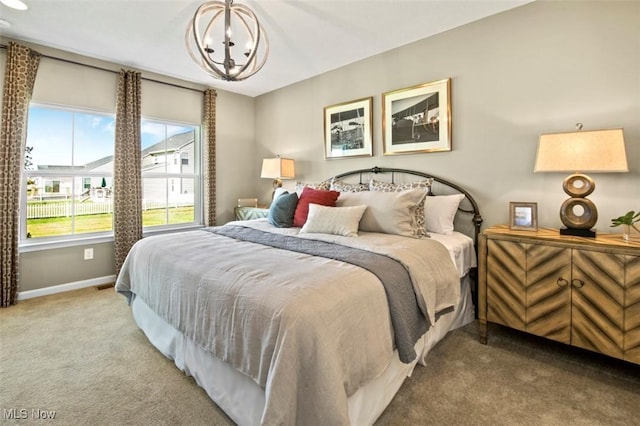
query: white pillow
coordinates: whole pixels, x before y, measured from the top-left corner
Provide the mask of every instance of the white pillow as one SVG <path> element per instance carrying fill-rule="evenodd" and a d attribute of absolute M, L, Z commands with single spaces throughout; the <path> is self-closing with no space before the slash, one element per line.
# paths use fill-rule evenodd
<path fill-rule="evenodd" d="M 336 203 L 337 207 L 361 205 L 368 206 L 360 222 L 360 231 L 385 233 L 413 237 L 419 237 L 414 217 L 415 210 L 426 194 L 421 188 L 399 192 L 385 192 L 373 191 L 351 192 L 342 192 Z"/>
<path fill-rule="evenodd" d="M 425 197 L 424 207 L 425 213 L 425 229 L 430 232 L 447 235 L 452 234 L 454 229 L 454 218 L 460 203 L 465 196 L 464 194 L 457 194 L 453 195 L 433 196 Z"/>
<path fill-rule="evenodd" d="M 301 229 L 299 233 L 322 233 L 353 237 L 358 236 L 359 223 L 367 207 L 366 205 L 362 205 L 347 207 L 330 207 L 311 203 L 309 206 L 309 212 L 307 220 Z"/>

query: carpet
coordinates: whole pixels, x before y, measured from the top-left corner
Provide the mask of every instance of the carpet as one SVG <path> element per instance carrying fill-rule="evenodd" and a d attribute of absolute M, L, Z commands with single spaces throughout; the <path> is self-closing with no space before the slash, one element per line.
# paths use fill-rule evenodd
<path fill-rule="evenodd" d="M 194 382 L 155 349 L 136 326 L 124 298 L 110 289 L 87 289 L 21 301 L 15 306 L 0 310 L 0 424 L 109 425 L 230 425 L 234 424 Z M 478 343 L 477 323 L 452 332 L 431 351 L 427 367 L 418 366 L 375 425 L 640 425 L 640 366 L 552 342 L 497 326 L 489 326 L 489 345 Z"/>

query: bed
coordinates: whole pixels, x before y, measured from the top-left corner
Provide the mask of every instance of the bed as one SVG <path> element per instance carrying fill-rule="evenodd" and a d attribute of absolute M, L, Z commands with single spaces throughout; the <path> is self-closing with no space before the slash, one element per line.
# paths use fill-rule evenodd
<path fill-rule="evenodd" d="M 282 194 L 273 201 L 268 220 L 236 221 L 217 227 L 145 238 L 133 246 L 116 281 L 116 289 L 130 304 L 136 323 L 159 351 L 175 362 L 176 366 L 194 379 L 237 425 L 373 424 L 418 363 L 425 365 L 428 351 L 450 331 L 473 321 L 477 237 L 482 220 L 476 203 L 466 190 L 444 179 L 417 171 L 376 167 L 344 173 L 317 184 L 300 185 L 299 191 Z M 281 226 L 282 211 L 291 219 L 290 226 Z"/>

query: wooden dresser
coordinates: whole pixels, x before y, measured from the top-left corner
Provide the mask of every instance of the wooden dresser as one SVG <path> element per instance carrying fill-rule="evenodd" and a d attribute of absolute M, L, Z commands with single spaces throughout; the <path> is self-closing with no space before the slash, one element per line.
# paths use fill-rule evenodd
<path fill-rule="evenodd" d="M 504 225 L 488 228 L 482 233 L 479 243 L 479 312 L 480 342 L 487 344 L 487 323 L 491 322 L 568 344 L 640 364 L 640 239 L 636 238 L 626 243 L 620 234 L 599 234 L 595 239 L 560 235 L 558 229 L 540 229 L 536 231 L 515 231 Z"/>

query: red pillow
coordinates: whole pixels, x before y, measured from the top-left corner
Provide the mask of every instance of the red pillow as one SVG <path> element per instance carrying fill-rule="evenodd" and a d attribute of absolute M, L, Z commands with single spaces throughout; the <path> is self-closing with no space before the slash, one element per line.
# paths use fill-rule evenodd
<path fill-rule="evenodd" d="M 306 222 L 309 210 L 309 203 L 317 204 L 325 206 L 334 207 L 336 206 L 336 202 L 340 194 L 338 191 L 313 189 L 308 187 L 304 187 L 299 199 L 294 215 L 293 226 L 296 227 L 302 227 Z"/>

